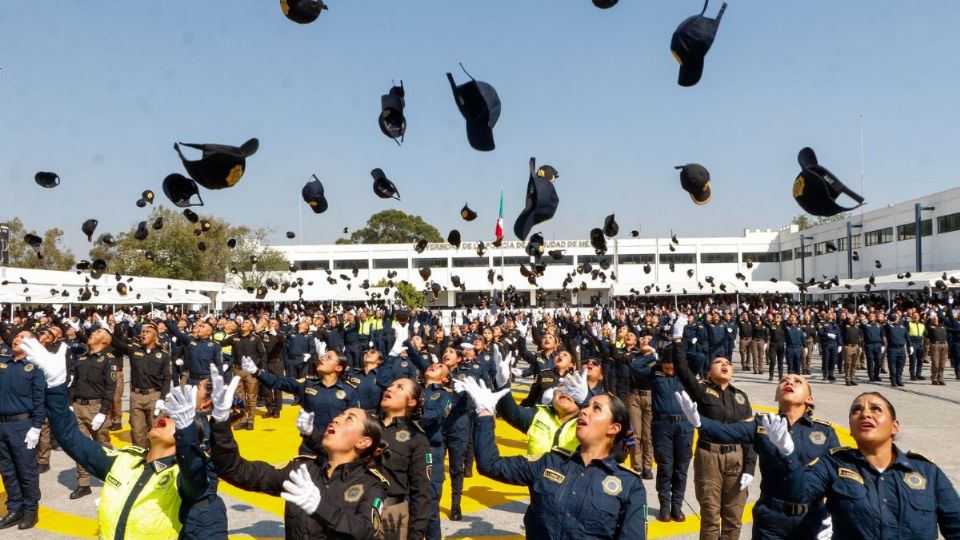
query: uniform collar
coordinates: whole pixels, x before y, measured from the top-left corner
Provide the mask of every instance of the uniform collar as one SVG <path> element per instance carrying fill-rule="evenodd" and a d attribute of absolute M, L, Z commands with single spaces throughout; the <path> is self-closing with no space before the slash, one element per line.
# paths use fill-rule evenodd
<path fill-rule="evenodd" d="M 363 464 L 359 459 L 339 466 L 332 474 L 331 479 L 336 478 L 343 480 L 347 478 L 358 468 L 363 468 Z M 327 472 L 331 466 L 326 457 L 322 457 L 323 467 L 323 475 L 325 479 L 327 476 Z"/>
<path fill-rule="evenodd" d="M 153 461 L 146 465 L 152 468 L 154 473 L 160 473 L 168 469 L 176 464 L 176 455 L 172 455 L 153 460 Z"/>
<path fill-rule="evenodd" d="M 599 460 L 595 459 L 589 464 L 584 464 L 583 461 L 582 455 L 578 450 L 573 457 L 577 462 L 587 467 L 595 465 L 606 470 L 611 473 L 616 471 L 619 467 L 614 453 L 612 453 L 605 458 Z"/>

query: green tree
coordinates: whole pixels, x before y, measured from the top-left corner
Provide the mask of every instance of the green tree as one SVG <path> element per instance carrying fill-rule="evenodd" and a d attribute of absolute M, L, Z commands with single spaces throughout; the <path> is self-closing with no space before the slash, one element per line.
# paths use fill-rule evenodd
<path fill-rule="evenodd" d="M 426 222 L 418 215 L 411 215 L 397 209 L 390 209 L 373 214 L 368 220 L 366 226 L 360 229 L 353 231 L 349 238 L 341 238 L 336 240 L 336 244 L 369 244 L 373 243 L 388 244 L 413 243 L 425 238 L 429 242 L 443 242 L 443 238 L 435 227 Z"/>
<path fill-rule="evenodd" d="M 833 216 L 823 217 L 818 217 L 814 218 L 806 214 L 799 214 L 792 219 L 791 223 L 797 225 L 801 231 L 823 224 L 837 222 L 846 220 L 849 216 L 848 212 L 844 212 Z"/>
<path fill-rule="evenodd" d="M 178 211 L 161 206 L 154 209 L 145 221 L 149 232 L 145 240 L 137 240 L 134 235 L 138 224 L 132 224 L 129 230 L 116 236 L 117 243 L 111 248 L 98 243 L 90 251 L 90 258 L 103 258 L 108 264 L 109 272 L 176 279 L 208 281 L 224 281 L 229 269 L 235 268 L 244 286 L 257 286 L 268 271 L 287 271 L 287 262 L 279 252 L 265 246 L 264 240 L 270 231 L 261 229 L 253 231 L 244 226 L 236 226 L 201 215 L 200 219 L 210 221 L 210 229 L 203 231 L 200 223 L 194 225 Z M 157 218 L 162 218 L 163 227 L 155 231 L 151 226 Z M 250 255 L 257 255 L 258 259 L 255 269 L 250 259 Z M 235 249 L 228 247 L 229 238 L 237 241 Z M 203 242 L 206 248 L 203 252 L 198 247 L 199 242 Z"/>
<path fill-rule="evenodd" d="M 26 230 L 21 220 L 16 217 L 4 223 L 10 230 L 10 243 L 9 248 L 10 266 L 35 269 L 60 270 L 70 270 L 75 263 L 75 258 L 72 252 L 62 245 L 63 231 L 57 227 L 46 230 L 41 236 L 34 230 Z M 24 242 L 24 235 L 29 233 L 43 237 L 43 241 L 38 251 L 30 247 Z"/>
<path fill-rule="evenodd" d="M 425 300 L 424 293 L 416 288 L 408 282 L 404 281 L 394 284 L 394 287 L 400 291 L 402 303 L 409 308 L 418 308 L 422 307 L 426 304 Z M 388 287 L 388 281 L 385 279 L 381 279 L 374 287 L 378 288 Z"/>

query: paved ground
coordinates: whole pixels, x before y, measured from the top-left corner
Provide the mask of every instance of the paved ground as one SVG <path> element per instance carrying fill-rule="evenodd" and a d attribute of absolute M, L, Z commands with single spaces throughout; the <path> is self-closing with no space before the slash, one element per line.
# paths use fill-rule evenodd
<path fill-rule="evenodd" d="M 960 486 L 960 454 L 955 451 L 960 440 L 956 428 L 960 414 L 960 382 L 953 379 L 951 370 L 946 387 L 908 381 L 905 389 L 894 389 L 886 384 L 863 383 L 855 388 L 813 380 L 817 416 L 835 423 L 845 445 L 850 443 L 846 428 L 847 408 L 858 392 L 876 390 L 884 393 L 895 405 L 902 425 L 899 447 L 920 452 L 930 457 L 945 470 L 956 486 Z M 522 519 L 528 494 L 525 489 L 501 484 L 475 475 L 466 484 L 463 500 L 464 519 L 460 522 L 443 521 L 444 535 L 452 538 L 522 538 Z M 41 539 L 96 537 L 96 494 L 74 502 L 66 497 L 76 483 L 72 463 L 61 451 L 53 452 L 52 470 L 43 476 L 41 484 L 43 496 L 40 523 L 37 529 L 22 532 L 15 529 L 4 531 L 3 538 Z M 283 538 L 282 501 L 277 498 L 248 493 L 221 483 L 221 493 L 227 503 L 231 537 L 236 538 Z M 294 426 L 296 408 L 286 407 L 280 419 L 258 420 L 256 431 L 236 433 L 244 457 L 281 464 L 294 455 L 297 438 Z M 686 495 L 688 520 L 684 523 L 662 524 L 651 518 L 649 526 L 649 537 L 694 539 L 699 526 L 691 472 Z M 738 373 L 734 383 L 748 393 L 756 409 L 767 410 L 774 405 L 774 384 L 764 377 Z M 519 455 L 525 447 L 522 435 L 499 421 L 497 431 L 502 454 Z M 113 434 L 115 444 L 129 444 L 129 427 L 124 423 L 124 430 Z M 646 481 L 652 517 L 656 511 L 656 499 L 652 481 Z M 441 509 L 444 519 L 449 508 L 449 489 L 446 485 Z M 758 492 L 751 488 L 749 502 L 755 502 Z M 750 538 L 748 522 L 740 538 Z M 744 520 L 749 521 L 749 505 Z"/>

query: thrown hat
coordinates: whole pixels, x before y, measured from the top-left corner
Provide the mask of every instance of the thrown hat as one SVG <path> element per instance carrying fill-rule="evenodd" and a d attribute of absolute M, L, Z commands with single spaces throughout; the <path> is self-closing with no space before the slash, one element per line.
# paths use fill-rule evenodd
<path fill-rule="evenodd" d="M 590 242 L 597 255 L 602 255 L 606 253 L 607 249 L 606 239 L 605 239 L 603 230 L 599 228 L 593 228 L 590 233 Z"/>
<path fill-rule="evenodd" d="M 864 198 L 846 186 L 834 175 L 819 163 L 813 150 L 806 146 L 798 153 L 798 161 L 802 170 L 795 180 L 793 186 L 793 196 L 797 202 L 806 212 L 816 216 L 829 217 L 847 211 L 853 210 L 864 204 Z M 852 207 L 843 207 L 835 202 L 841 194 L 846 194 L 858 204 Z"/>
<path fill-rule="evenodd" d="M 217 144 L 205 144 L 175 143 L 174 147 L 191 178 L 207 189 L 216 190 L 232 187 L 241 179 L 245 171 L 246 159 L 256 153 L 259 147 L 259 141 L 255 138 L 251 138 L 239 147 Z M 179 149 L 181 144 L 186 147 L 202 150 L 201 160 L 188 160 Z"/>
<path fill-rule="evenodd" d="M 324 193 L 324 187 L 314 173 L 311 180 L 306 183 L 302 189 L 302 198 L 311 208 L 316 215 L 324 212 L 328 209 L 328 203 Z"/>
<path fill-rule="evenodd" d="M 459 249 L 461 244 L 461 235 L 459 231 L 454 229 L 449 232 L 447 237 L 447 241 L 452 245 Z"/>
<path fill-rule="evenodd" d="M 228 248 L 233 249 L 235 248 L 237 244 L 237 240 L 234 238 L 229 238 L 231 239 L 228 239 L 226 245 L 227 243 Z"/>
<path fill-rule="evenodd" d="M 147 204 L 147 203 L 144 199 L 140 198 L 142 199 L 138 199 L 135 204 L 139 208 L 144 208 Z"/>
<path fill-rule="evenodd" d="M 371 175 L 374 180 L 373 189 L 375 194 L 379 197 L 385 199 L 394 198 L 399 201 L 400 197 L 397 189 L 393 182 L 388 179 L 380 168 L 376 168 L 371 171 Z"/>
<path fill-rule="evenodd" d="M 114 237 L 109 233 L 105 233 L 98 238 L 97 242 L 104 245 L 108 247 L 113 247 L 116 243 Z"/>
<path fill-rule="evenodd" d="M 186 218 L 186 219 L 192 223 L 197 223 L 200 219 L 198 215 L 194 212 L 188 208 L 183 210 L 183 214 Z"/>
<path fill-rule="evenodd" d="M 138 225 L 133 237 L 137 240 L 142 241 L 146 239 L 148 235 L 147 223 L 145 221 L 141 221 Z"/>
<path fill-rule="evenodd" d="M 316 20 L 324 9 L 329 9 L 322 0 L 280 0 L 281 9 L 284 15 L 290 20 L 299 24 L 307 24 Z"/>
<path fill-rule="evenodd" d="M 415 244 L 415 248 L 414 248 L 417 253 L 421 253 L 425 250 L 428 245 L 428 241 L 425 239 L 421 239 Z"/>
<path fill-rule="evenodd" d="M 680 169 L 681 187 L 689 193 L 691 199 L 698 205 L 703 205 L 709 202 L 712 196 L 710 181 L 710 175 L 706 168 L 698 164 L 692 163 L 681 166 L 676 166 L 675 169 Z"/>
<path fill-rule="evenodd" d="M 403 112 L 405 105 L 405 93 L 402 80 L 399 86 L 393 86 L 388 93 L 381 96 L 381 112 L 378 120 L 380 129 L 386 136 L 394 140 L 398 145 L 402 143 L 404 137 L 406 126 L 406 120 Z"/>
<path fill-rule="evenodd" d="M 492 151 L 495 147 L 493 135 L 493 129 L 499 118 L 501 110 L 501 102 L 495 89 L 488 83 L 476 80 L 471 76 L 469 82 L 460 85 L 456 84 L 452 74 L 448 72 L 446 75 L 450 84 L 458 109 L 465 120 L 468 140 L 471 147 L 479 151 Z"/>
<path fill-rule="evenodd" d="M 477 218 L 478 214 L 470 208 L 466 202 L 460 212 L 461 218 L 468 222 L 473 220 Z"/>
<path fill-rule="evenodd" d="M 152 204 L 154 200 L 155 196 L 153 191 L 148 189 L 142 192 L 141 199 L 147 203 L 148 203 Z"/>
<path fill-rule="evenodd" d="M 527 245 L 525 248 L 525 252 L 530 256 L 538 258 L 544 253 L 544 239 L 542 234 L 538 232 L 531 235 Z"/>
<path fill-rule="evenodd" d="M 163 192 L 167 197 L 175 206 L 183 208 L 194 206 L 203 206 L 204 204 L 199 194 L 199 190 L 195 181 L 178 173 L 174 173 L 167 176 L 163 181 Z M 191 203 L 190 200 L 195 194 L 200 202 L 196 204 Z"/>
<path fill-rule="evenodd" d="M 484 242 L 480 241 L 477 244 L 476 252 L 478 256 L 478 257 L 482 257 L 485 253 L 486 251 L 486 246 Z"/>
<path fill-rule="evenodd" d="M 632 230 L 631 232 L 631 236 L 634 238 L 638 238 L 640 235 L 640 231 L 638 230 Z"/>
<path fill-rule="evenodd" d="M 517 237 L 522 240 L 526 238 L 533 226 L 553 218 L 559 204 L 559 198 L 554 185 L 553 180 L 559 176 L 554 167 L 546 166 L 536 169 L 536 158 L 530 158 L 529 165 L 529 176 L 524 210 L 520 213 L 514 225 L 514 232 Z"/>
<path fill-rule="evenodd" d="M 42 244 L 43 240 L 42 238 L 36 235 L 29 233 L 25 234 L 23 239 L 25 243 L 29 246 L 33 248 L 38 248 Z"/>
<path fill-rule="evenodd" d="M 678 82 L 680 86 L 689 87 L 698 83 L 702 75 L 704 64 L 704 58 L 711 47 L 714 40 L 722 17 L 728 4 L 723 3 L 716 18 L 712 19 L 704 15 L 710 0 L 706 0 L 703 9 L 700 14 L 689 17 L 680 24 L 673 34 L 671 41 L 671 52 L 680 64 Z"/>
<path fill-rule="evenodd" d="M 92 241 L 92 237 L 98 225 L 98 219 L 87 219 L 82 225 L 81 229 L 83 233 L 87 236 L 88 242 Z"/>
<path fill-rule="evenodd" d="M 593 5 L 598 8 L 603 9 L 608 9 L 612 7 L 618 3 L 618 0 L 593 0 Z"/>
<path fill-rule="evenodd" d="M 548 253 L 553 260 L 558 261 L 562 260 L 564 252 L 564 250 L 550 250 Z"/>
<path fill-rule="evenodd" d="M 163 218 L 162 216 L 158 216 L 154 221 L 152 224 L 152 228 L 155 230 L 161 230 L 163 226 Z"/>
<path fill-rule="evenodd" d="M 297 236 L 296 235 L 295 233 L 291 231 L 287 231 L 286 234 L 286 238 L 289 239 L 293 239 Z"/>
<path fill-rule="evenodd" d="M 209 220 L 205 219 L 202 219 L 200 223 L 201 229 L 204 233 L 208 231 L 212 228 L 212 224 Z"/>
<path fill-rule="evenodd" d="M 42 171 L 35 174 L 35 182 L 42 187 L 47 188 L 52 188 L 57 187 L 60 183 L 60 178 L 56 173 L 50 172 L 44 172 Z"/>
<path fill-rule="evenodd" d="M 431 275 L 431 269 L 428 267 L 422 267 L 419 269 L 419 273 L 422 279 L 425 281 L 429 279 Z"/>
<path fill-rule="evenodd" d="M 619 232 L 619 226 L 615 219 L 615 215 L 611 214 L 606 217 L 604 221 L 603 234 L 607 237 L 611 238 L 616 236 Z"/>

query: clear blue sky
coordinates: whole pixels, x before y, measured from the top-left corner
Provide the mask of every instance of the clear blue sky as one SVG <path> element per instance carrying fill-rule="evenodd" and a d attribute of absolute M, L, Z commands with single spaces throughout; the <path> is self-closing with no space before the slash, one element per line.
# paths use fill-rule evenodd
<path fill-rule="evenodd" d="M 863 114 L 866 133 L 866 197 L 870 208 L 955 186 L 959 124 L 960 1 L 731 1 L 697 87 L 681 89 L 668 43 L 678 22 L 702 8 L 700 0 L 623 0 L 611 10 L 597 10 L 589 0 L 387 1 L 328 0 L 330 8 L 313 24 L 302 26 L 283 18 L 277 1 L 170 2 L 4 2 L 0 9 L 0 220 L 18 215 L 32 228 L 60 226 L 77 256 L 87 255 L 80 225 L 88 216 L 100 219 L 100 232 L 121 231 L 146 215 L 133 204 L 145 187 L 162 199 L 161 180 L 171 172 L 184 172 L 172 146 L 175 141 L 237 144 L 256 136 L 262 144 L 234 189 L 203 193 L 205 211 L 237 223 L 272 227 L 279 243 L 287 230 L 298 230 L 299 188 L 315 172 L 325 184 L 331 210 L 318 216 L 304 208 L 304 242 L 332 242 L 344 227 L 359 228 L 371 213 L 391 207 L 422 215 L 444 233 L 456 226 L 467 241 L 491 238 L 502 183 L 505 189 L 507 234 L 522 206 L 529 156 L 558 168 L 561 203 L 555 219 L 539 227 L 547 238 L 581 238 L 615 211 L 624 234 L 642 225 L 643 235 L 738 235 L 743 228 L 778 226 L 800 212 L 790 194 L 799 148 L 813 146 L 823 163 L 855 189 L 859 187 L 858 114 Z M 457 63 L 496 87 L 503 103 L 494 153 L 472 151 L 444 75 L 449 70 L 462 80 Z M 380 95 L 402 78 L 407 90 L 407 141 L 399 148 L 377 128 Z M 697 208 L 680 188 L 674 164 L 703 163 L 712 173 L 714 196 L 710 205 Z M 382 167 L 400 190 L 402 202 L 380 200 L 372 193 L 370 169 Z M 37 170 L 55 170 L 63 178 L 60 188 L 45 191 L 32 182 Z M 481 216 L 471 224 L 461 221 L 457 211 L 466 200 Z"/>

